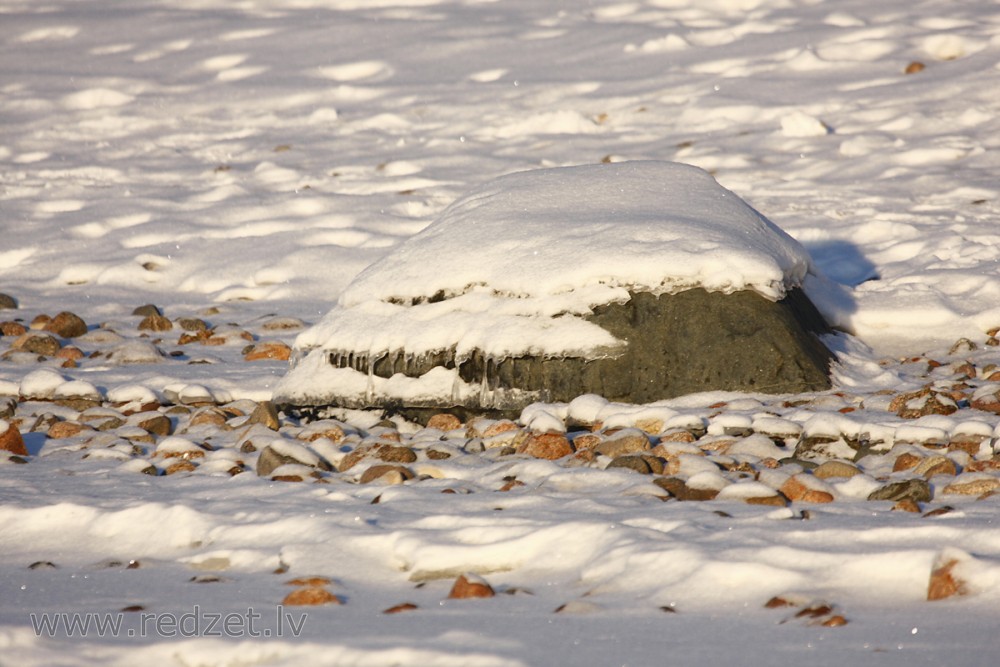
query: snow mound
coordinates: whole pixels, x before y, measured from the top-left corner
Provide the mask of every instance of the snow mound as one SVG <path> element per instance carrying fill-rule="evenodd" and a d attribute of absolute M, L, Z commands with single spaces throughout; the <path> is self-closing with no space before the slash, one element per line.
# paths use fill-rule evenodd
<path fill-rule="evenodd" d="M 372 372 L 377 362 L 402 354 L 415 358 L 443 353 L 456 364 L 476 353 L 495 360 L 524 356 L 600 358 L 615 354 L 625 343 L 586 318 L 595 306 L 627 302 L 635 292 L 671 294 L 698 287 L 724 293 L 752 290 L 775 302 L 803 283 L 813 270 L 807 250 L 702 169 L 678 163 L 641 161 L 536 170 L 511 174 L 482 185 L 448 207 L 436 222 L 401 244 L 393 253 L 364 270 L 344 291 L 330 314 L 296 340 L 296 359 L 309 355 L 276 388 L 276 400 L 302 404 L 317 396 L 318 386 L 338 386 L 338 394 L 386 395 L 406 400 L 426 394 L 451 394 L 459 401 L 464 393 L 453 370 L 420 380 Z"/>

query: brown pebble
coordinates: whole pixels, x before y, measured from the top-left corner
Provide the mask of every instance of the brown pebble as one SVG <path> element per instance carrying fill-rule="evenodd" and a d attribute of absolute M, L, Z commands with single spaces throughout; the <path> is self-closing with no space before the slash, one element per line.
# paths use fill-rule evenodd
<path fill-rule="evenodd" d="M 149 331 L 162 332 L 172 330 L 173 326 L 172 322 L 167 318 L 159 314 L 149 314 L 138 324 L 138 329 L 142 331 Z"/>
<path fill-rule="evenodd" d="M 23 439 L 18 428 L 6 421 L 0 419 L 0 450 L 7 451 L 15 455 L 26 456 L 29 454 L 27 450 Z"/>
<path fill-rule="evenodd" d="M 954 576 L 952 571 L 958 563 L 954 558 L 942 563 L 936 564 L 931 573 L 929 581 L 927 597 L 928 601 L 934 601 L 967 594 L 965 583 Z"/>
<path fill-rule="evenodd" d="M 18 322 L 6 321 L 4 322 L 0 322 L 0 335 L 5 336 L 21 336 L 27 332 L 27 328 Z"/>
<path fill-rule="evenodd" d="M 898 501 L 892 506 L 892 511 L 901 511 L 914 513 L 918 513 L 921 511 L 918 503 L 911 499 L 905 498 Z"/>
<path fill-rule="evenodd" d="M 911 61 L 906 67 L 904 71 L 905 74 L 912 74 L 921 72 L 925 69 L 925 65 L 918 61 Z"/>
<path fill-rule="evenodd" d="M 288 581 L 284 584 L 301 587 L 316 587 L 327 586 L 333 583 L 330 578 L 322 576 L 312 576 L 308 577 L 298 577 Z"/>
<path fill-rule="evenodd" d="M 332 604 L 340 605 L 344 602 L 336 595 L 329 591 L 325 588 L 316 586 L 306 586 L 308 587 L 299 588 L 289 593 L 283 600 L 282 604 L 285 606 L 314 606 Z"/>
<path fill-rule="evenodd" d="M 389 464 L 377 464 L 366 469 L 359 479 L 360 483 L 365 484 L 373 482 L 377 480 L 388 483 L 395 484 L 400 484 L 408 480 L 413 479 L 414 473 L 404 466 Z"/>
<path fill-rule="evenodd" d="M 779 596 L 776 596 L 771 598 L 765 603 L 764 607 L 770 609 L 787 607 L 792 606 L 796 606 L 795 604 Z"/>
<path fill-rule="evenodd" d="M 462 574 L 456 580 L 447 598 L 456 599 L 483 598 L 493 597 L 496 593 L 491 586 L 483 579 L 477 575 L 473 574 Z"/>
<path fill-rule="evenodd" d="M 834 615 L 829 618 L 820 624 L 823 627 L 840 627 L 848 624 L 847 620 L 844 616 L 840 615 Z"/>
<path fill-rule="evenodd" d="M 893 472 L 899 472 L 912 469 L 918 465 L 923 458 L 910 452 L 905 452 L 897 457 L 893 466 Z"/>
<path fill-rule="evenodd" d="M 393 606 L 383 610 L 382 614 L 394 614 L 403 612 L 412 611 L 418 609 L 418 605 L 409 602 L 405 602 Z"/>
<path fill-rule="evenodd" d="M 251 347 L 249 351 L 244 354 L 244 361 L 276 360 L 286 361 L 291 357 L 291 349 L 286 343 L 272 341 L 255 344 Z"/>
<path fill-rule="evenodd" d="M 563 433 L 543 433 L 541 434 L 531 434 L 517 449 L 517 453 L 524 453 L 539 459 L 554 460 L 570 455 L 574 451 L 572 445 Z"/>
<path fill-rule="evenodd" d="M 44 325 L 43 329 L 64 338 L 74 338 L 82 335 L 87 332 L 87 326 L 83 319 L 73 313 L 66 311 L 62 311 Z"/>
<path fill-rule="evenodd" d="M 462 424 L 460 419 L 454 415 L 446 413 L 439 413 L 430 417 L 427 423 L 427 427 L 437 429 L 446 432 L 455 430 L 461 428 Z"/>

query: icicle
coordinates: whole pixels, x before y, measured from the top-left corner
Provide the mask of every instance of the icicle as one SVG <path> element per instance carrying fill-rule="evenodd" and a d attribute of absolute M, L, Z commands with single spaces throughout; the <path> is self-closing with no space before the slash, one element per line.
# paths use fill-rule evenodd
<path fill-rule="evenodd" d="M 374 388 L 374 367 L 375 365 L 373 355 L 369 354 L 365 355 L 365 364 L 367 368 L 366 400 L 369 404 L 373 402 L 375 393 Z"/>

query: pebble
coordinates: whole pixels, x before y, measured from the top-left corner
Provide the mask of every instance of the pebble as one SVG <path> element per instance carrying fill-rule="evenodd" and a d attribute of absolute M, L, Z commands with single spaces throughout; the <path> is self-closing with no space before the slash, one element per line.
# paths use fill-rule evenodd
<path fill-rule="evenodd" d="M 244 361 L 276 360 L 287 361 L 291 355 L 291 349 L 286 343 L 270 341 L 272 342 L 264 342 L 253 345 L 244 355 Z"/>
<path fill-rule="evenodd" d="M 71 312 L 67 311 L 62 311 L 44 325 L 44 330 L 54 333 L 63 338 L 74 338 L 84 335 L 88 329 L 87 325 L 83 319 Z"/>
<path fill-rule="evenodd" d="M 173 324 L 169 319 L 158 313 L 153 313 L 145 316 L 138 326 L 139 331 L 144 331 L 163 332 L 172 330 Z"/>
<path fill-rule="evenodd" d="M 0 420 L 0 450 L 6 451 L 19 456 L 27 456 L 28 454 L 24 441 L 18 429 L 12 424 L 5 420 Z"/>
<path fill-rule="evenodd" d="M 306 586 L 295 590 L 285 596 L 282 602 L 283 606 L 317 606 L 330 604 L 337 605 L 343 604 L 342 599 L 324 587 L 318 586 Z"/>
<path fill-rule="evenodd" d="M 558 433 L 544 433 L 536 434 L 532 433 L 516 450 L 518 454 L 526 454 L 540 459 L 555 460 L 572 454 L 574 450 L 571 444 L 564 434 Z"/>
<path fill-rule="evenodd" d="M 376 482 L 394 485 L 403 483 L 414 478 L 414 474 L 410 469 L 400 465 L 386 464 L 377 464 L 368 468 L 362 474 L 359 480 L 360 484 L 366 484 Z"/>
<path fill-rule="evenodd" d="M 448 598 L 453 599 L 487 598 L 495 596 L 495 592 L 491 585 L 481 576 L 471 573 L 466 573 L 459 576 L 455 581 L 449 593 Z"/>
<path fill-rule="evenodd" d="M 886 500 L 890 501 L 911 500 L 916 503 L 925 502 L 930 502 L 932 498 L 931 487 L 925 479 L 911 479 L 906 481 L 893 482 L 873 491 L 868 497 L 869 501 Z"/>

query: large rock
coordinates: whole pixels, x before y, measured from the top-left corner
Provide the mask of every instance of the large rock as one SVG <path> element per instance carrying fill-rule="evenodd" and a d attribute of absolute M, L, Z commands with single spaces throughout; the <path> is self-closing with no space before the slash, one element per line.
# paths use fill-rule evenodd
<path fill-rule="evenodd" d="M 701 169 L 671 163 L 639 162 L 541 170 L 509 175 L 479 188 L 450 206 L 436 222 L 356 277 L 324 320 L 296 340 L 296 363 L 276 389 L 274 400 L 290 413 L 321 415 L 327 406 L 397 410 L 421 418 L 437 412 L 512 414 L 534 401 L 567 401 L 589 392 L 617 401 L 644 403 L 705 390 L 787 393 L 826 389 L 832 355 L 819 337 L 831 329 L 806 292 L 828 283 L 817 274 L 805 249 Z"/>

